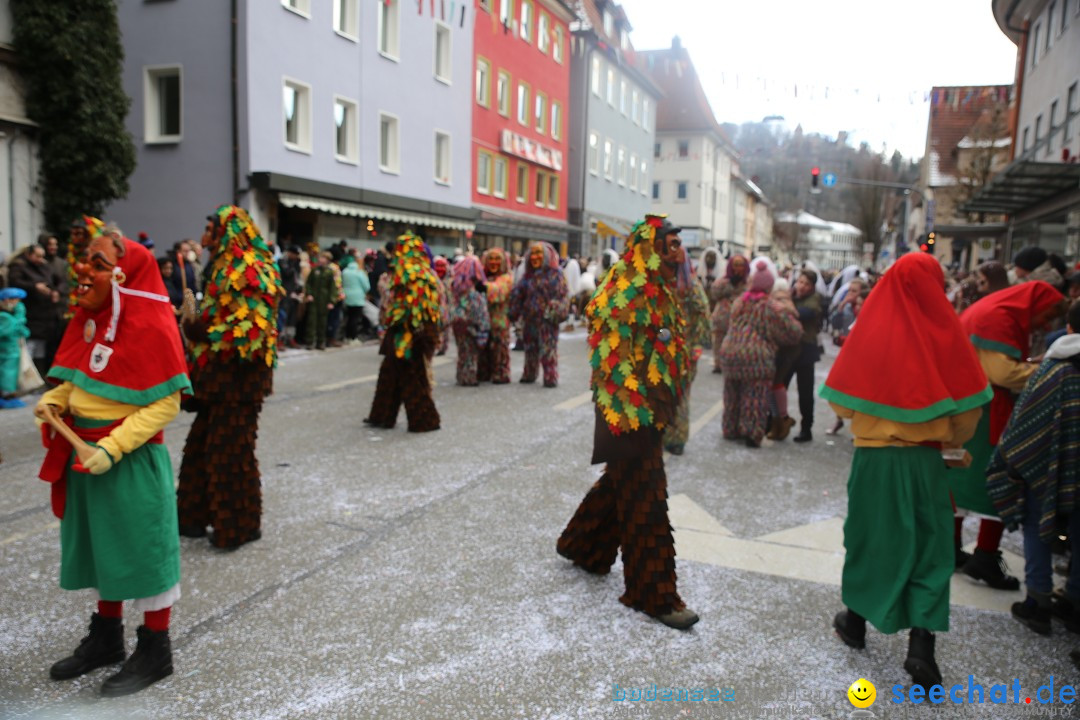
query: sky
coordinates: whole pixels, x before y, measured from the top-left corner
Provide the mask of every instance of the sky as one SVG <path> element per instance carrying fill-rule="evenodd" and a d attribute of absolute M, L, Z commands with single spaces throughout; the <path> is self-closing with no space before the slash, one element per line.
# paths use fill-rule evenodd
<path fill-rule="evenodd" d="M 804 130 L 834 137 L 845 129 L 853 146 L 865 141 L 873 149 L 890 155 L 897 149 L 909 159 L 923 156 L 932 86 L 1012 84 L 1017 48 L 998 28 L 988 0 L 907 0 L 901 4 L 878 0 L 619 0 L 633 28 L 630 39 L 637 50 L 666 48 L 677 34 L 692 58 L 718 122 L 760 121 L 770 115 L 782 115 L 789 130 L 801 124 Z"/>

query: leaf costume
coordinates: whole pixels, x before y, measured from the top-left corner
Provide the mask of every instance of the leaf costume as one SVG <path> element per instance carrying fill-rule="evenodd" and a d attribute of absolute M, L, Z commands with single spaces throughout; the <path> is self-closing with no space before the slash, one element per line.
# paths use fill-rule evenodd
<path fill-rule="evenodd" d="M 222 205 L 210 218 L 215 234 L 211 241 L 211 258 L 204 272 L 204 296 L 196 319 L 183 322 L 194 360 L 191 370 L 195 391 L 189 408 L 197 411 L 184 450 L 177 491 L 181 533 L 200 536 L 208 525 L 213 528 L 212 544 L 221 548 L 237 547 L 261 536 L 261 479 L 255 454 L 259 413 L 264 399 L 272 393 L 273 370 L 277 363 L 278 303 L 284 291 L 270 250 L 246 211 L 234 205 Z"/>
<path fill-rule="evenodd" d="M 510 323 L 508 313 L 510 296 L 513 286 L 513 277 L 509 270 L 509 262 L 505 251 L 500 248 L 491 248 L 483 253 L 481 263 L 486 272 L 491 258 L 498 258 L 499 266 L 494 275 L 487 273 L 487 295 L 488 311 L 491 328 L 487 346 L 480 350 L 478 370 L 478 380 L 482 382 L 490 380 L 493 384 L 504 384 L 510 381 Z"/>

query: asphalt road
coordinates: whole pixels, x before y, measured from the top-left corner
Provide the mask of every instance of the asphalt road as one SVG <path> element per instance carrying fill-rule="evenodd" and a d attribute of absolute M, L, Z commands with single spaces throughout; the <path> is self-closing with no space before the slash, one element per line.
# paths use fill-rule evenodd
<path fill-rule="evenodd" d="M 42 456 L 30 408 L 0 413 L 0 718 L 579 718 L 610 717 L 741 718 L 847 718 L 853 710 L 845 691 L 859 677 L 877 685 L 874 717 L 979 717 L 1069 716 L 1074 705 L 1040 705 L 1034 691 L 1054 677 L 1055 691 L 1080 677 L 1066 656 L 1079 642 L 1056 623 L 1051 638 L 1038 637 L 1008 617 L 1007 606 L 1022 594 L 996 592 L 955 577 L 951 631 L 938 637 L 938 658 L 947 682 L 984 685 L 1009 684 L 1007 704 L 925 706 L 892 703 L 894 684 L 906 690 L 906 636 L 869 633 L 867 651 L 850 651 L 831 633 L 831 617 L 840 607 L 839 582 L 851 436 L 825 437 L 833 416 L 819 400 L 814 443 L 769 443 L 755 451 L 720 439 L 721 380 L 705 359 L 692 393 L 693 435 L 683 456 L 667 460 L 681 595 L 703 619 L 691 632 L 679 633 L 621 605 L 621 565 L 601 579 L 578 571 L 554 553 L 554 541 L 601 468 L 588 465 L 593 430 L 583 332 L 563 335 L 558 389 L 518 385 L 456 388 L 452 357 L 436 365 L 436 397 L 444 429 L 426 434 L 364 427 L 379 359 L 373 346 L 285 354 L 261 420 L 258 454 L 264 481 L 263 539 L 232 553 L 213 550 L 205 540 L 182 539 L 183 596 L 172 612 L 175 675 L 132 697 L 102 700 L 96 690 L 111 669 L 66 682 L 50 681 L 47 667 L 77 645 L 93 608 L 87 594 L 57 588 L 58 531 L 36 471 Z M 192 416 L 182 415 L 165 433 L 176 466 Z M 686 689 L 683 701 L 650 700 L 654 688 Z M 129 647 L 140 618 L 128 613 Z M 1020 705 L 1011 702 L 1014 678 L 1021 682 Z M 1007 536 L 1006 548 L 1019 553 L 1018 537 Z M 523 358 L 513 352 L 515 381 Z"/>

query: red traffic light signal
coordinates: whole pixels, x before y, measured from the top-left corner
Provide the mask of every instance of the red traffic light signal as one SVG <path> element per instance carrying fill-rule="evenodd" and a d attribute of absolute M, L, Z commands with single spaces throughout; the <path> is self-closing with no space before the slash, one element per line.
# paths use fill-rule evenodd
<path fill-rule="evenodd" d="M 812 184 L 812 188 L 819 188 L 820 174 L 820 168 L 816 166 L 811 168 Z"/>

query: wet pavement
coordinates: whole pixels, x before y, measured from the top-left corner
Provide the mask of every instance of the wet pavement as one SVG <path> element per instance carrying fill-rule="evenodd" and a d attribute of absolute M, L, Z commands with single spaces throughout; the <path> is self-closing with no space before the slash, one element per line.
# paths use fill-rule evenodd
<path fill-rule="evenodd" d="M 435 371 L 443 430 L 427 435 L 408 434 L 403 416 L 394 430 L 370 430 L 361 423 L 371 401 L 379 359 L 373 345 L 285 353 L 261 419 L 258 452 L 264 483 L 263 539 L 230 553 L 213 550 L 205 540 L 182 539 L 183 597 L 173 610 L 174 675 L 135 696 L 103 700 L 96 690 L 111 670 L 101 669 L 74 681 L 51 682 L 47 667 L 78 644 L 93 606 L 87 594 L 57 588 L 58 535 L 45 484 L 35 478 L 42 455 L 30 409 L 0 411 L 0 718 L 573 718 L 618 717 L 726 718 L 847 718 L 855 710 L 845 696 L 850 683 L 865 677 L 878 688 L 873 717 L 1068 717 L 1075 705 L 1040 704 L 1036 690 L 1053 678 L 1055 694 L 1080 677 L 1066 656 L 1080 641 L 1056 622 L 1052 637 L 1037 636 L 1008 617 L 1008 606 L 1023 594 L 997 592 L 955 577 L 951 631 L 938 637 L 938 658 L 947 686 L 983 686 L 984 704 L 893 704 L 895 685 L 907 693 L 906 636 L 869 633 L 866 651 L 849 650 L 831 633 L 831 617 L 840 608 L 839 581 L 851 435 L 825 436 L 834 416 L 819 399 L 813 443 L 801 446 L 788 441 L 753 450 L 720 439 L 722 379 L 704 358 L 691 398 L 692 437 L 683 456 L 667 458 L 672 523 L 676 529 L 680 594 L 702 619 L 690 632 L 679 633 L 621 605 L 621 564 L 608 577 L 587 576 L 554 553 L 554 541 L 601 468 L 589 465 L 593 425 L 583 331 L 562 335 L 559 388 L 519 385 L 522 353 L 513 353 L 515 383 L 501 386 L 455 387 L 453 357 L 439 359 Z M 165 432 L 175 467 L 193 417 L 184 413 Z M 990 703 L 994 684 L 1008 684 L 1007 703 Z M 140 617 L 127 613 L 129 649 Z M 1015 533 L 1003 545 L 1014 554 L 1021 550 Z M 790 405 L 798 416 L 793 383 Z M 1022 688 L 1013 702 L 1014 678 Z"/>

